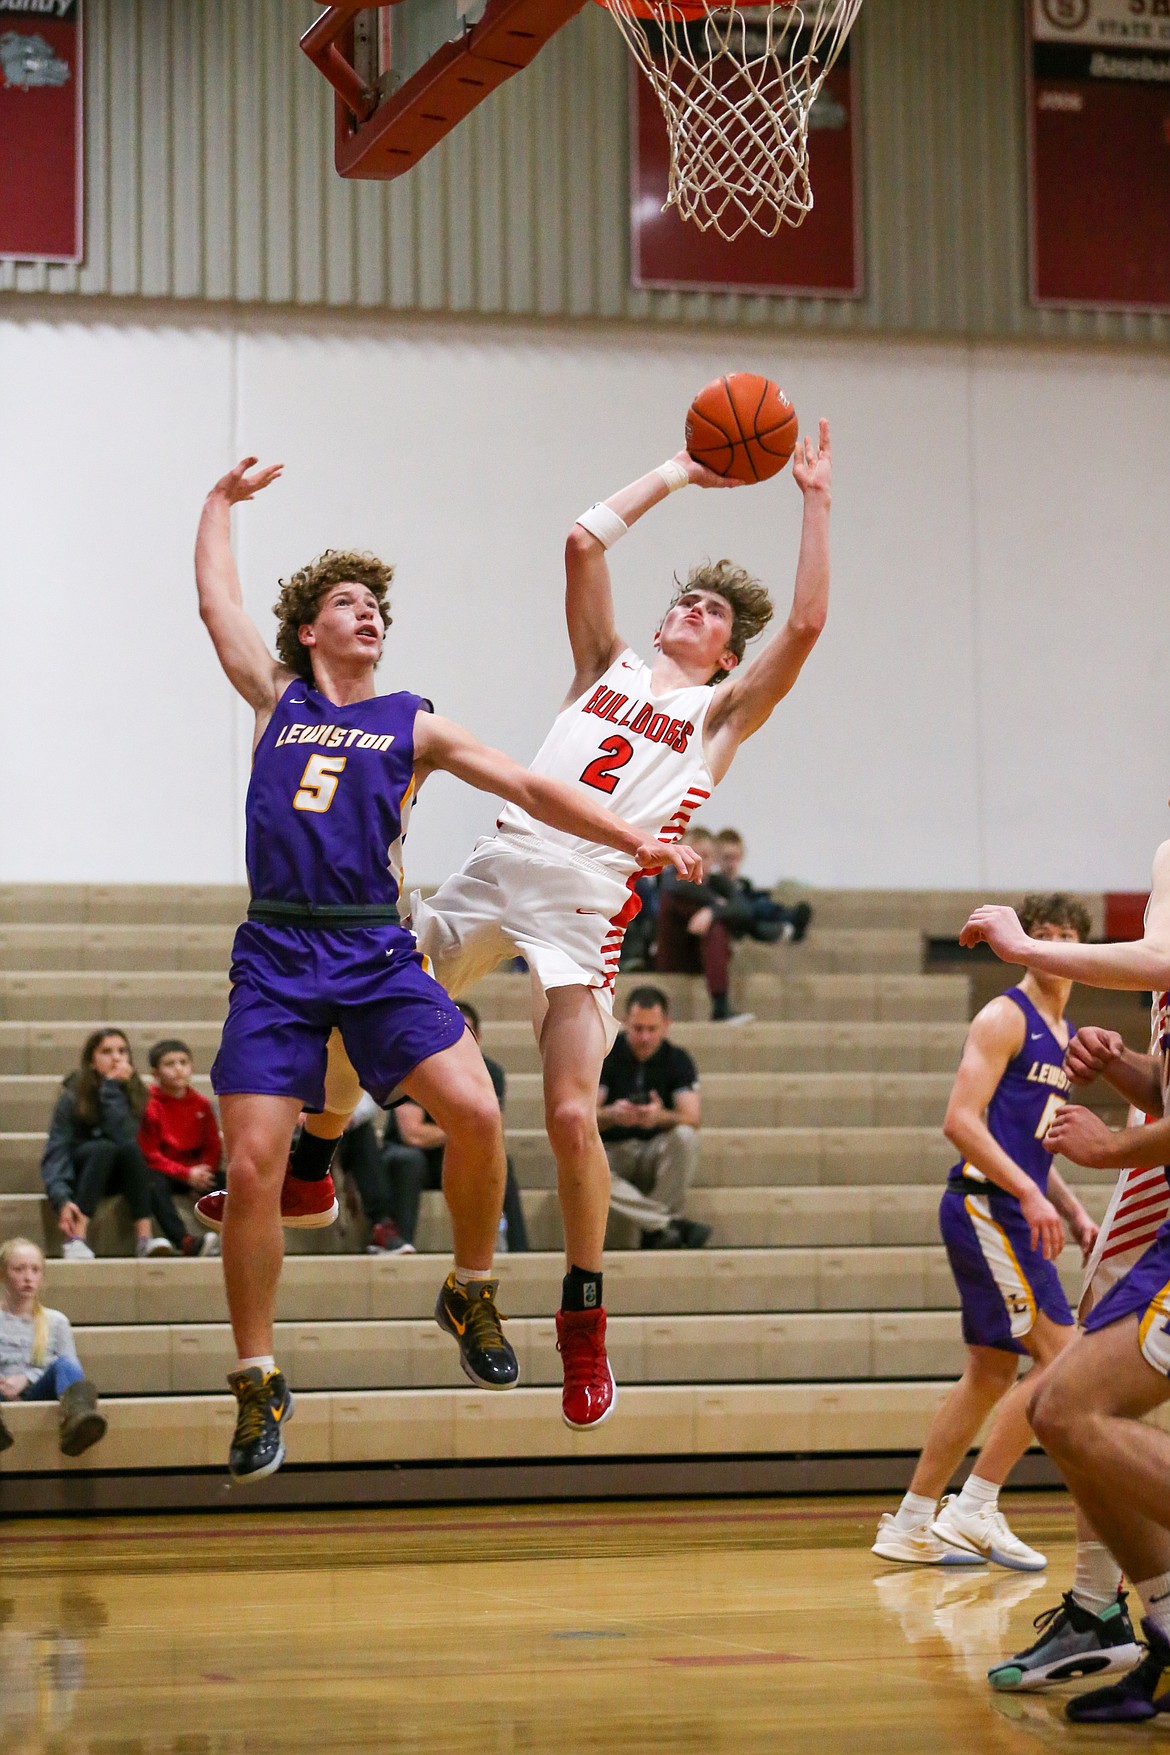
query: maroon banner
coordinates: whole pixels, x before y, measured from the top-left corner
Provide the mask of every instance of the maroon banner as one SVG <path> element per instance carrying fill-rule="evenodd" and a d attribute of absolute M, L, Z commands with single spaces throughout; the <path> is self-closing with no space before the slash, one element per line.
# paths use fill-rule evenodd
<path fill-rule="evenodd" d="M 81 261 L 83 250 L 83 128 L 81 0 L 0 0 L 0 258 L 69 262 Z"/>
<path fill-rule="evenodd" d="M 1170 5 L 1167 0 L 1033 0 L 1029 8 L 1028 75 L 1030 172 L 1031 291 L 1033 303 L 1154 311 L 1170 309 Z"/>
<path fill-rule="evenodd" d="M 639 288 L 670 288 L 856 298 L 863 294 L 858 149 L 860 132 L 851 42 L 847 42 L 829 73 L 811 115 L 809 160 L 814 208 L 797 229 L 784 224 L 772 239 L 749 228 L 729 243 L 713 229 L 703 232 L 672 208 L 662 211 L 668 193 L 669 151 L 665 121 L 648 79 L 632 68 L 631 143 L 631 260 L 633 284 Z"/>

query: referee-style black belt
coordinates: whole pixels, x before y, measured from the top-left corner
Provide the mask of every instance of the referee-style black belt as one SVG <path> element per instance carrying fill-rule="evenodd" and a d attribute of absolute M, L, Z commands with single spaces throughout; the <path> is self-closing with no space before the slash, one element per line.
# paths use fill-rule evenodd
<path fill-rule="evenodd" d="M 333 928 L 351 926 L 368 926 L 401 923 L 398 908 L 394 904 L 371 905 L 319 905 L 259 899 L 249 901 L 247 916 L 249 921 L 274 924 L 285 924 L 307 927 Z"/>

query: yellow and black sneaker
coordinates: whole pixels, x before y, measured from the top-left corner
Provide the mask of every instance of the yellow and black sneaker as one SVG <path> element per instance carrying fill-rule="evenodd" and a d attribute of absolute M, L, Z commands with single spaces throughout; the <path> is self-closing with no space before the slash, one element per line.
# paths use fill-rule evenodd
<path fill-rule="evenodd" d="M 275 1369 L 264 1374 L 258 1366 L 229 1373 L 228 1381 L 238 1404 L 238 1416 L 229 1456 L 229 1471 L 234 1481 L 254 1482 L 273 1474 L 286 1458 L 282 1430 L 294 1411 L 294 1402 L 282 1373 Z"/>
<path fill-rule="evenodd" d="M 435 1320 L 440 1327 L 457 1339 L 462 1368 L 468 1378 L 480 1387 L 496 1390 L 512 1388 L 518 1380 L 518 1364 L 514 1351 L 503 1334 L 501 1317 L 495 1303 L 498 1280 L 474 1280 L 465 1288 L 458 1285 L 452 1271 L 439 1291 L 435 1307 Z"/>

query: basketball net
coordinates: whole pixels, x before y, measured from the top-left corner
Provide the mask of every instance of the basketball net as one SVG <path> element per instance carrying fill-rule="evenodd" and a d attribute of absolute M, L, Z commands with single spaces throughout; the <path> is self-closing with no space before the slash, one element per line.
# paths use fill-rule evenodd
<path fill-rule="evenodd" d="M 774 237 L 783 223 L 798 227 L 814 205 L 808 165 L 808 133 L 811 110 L 858 14 L 863 0 L 774 0 L 744 8 L 735 2 L 714 9 L 688 0 L 603 0 L 655 91 L 666 121 L 671 154 L 667 208 L 675 205 L 682 217 L 731 241 L 749 227 Z"/>

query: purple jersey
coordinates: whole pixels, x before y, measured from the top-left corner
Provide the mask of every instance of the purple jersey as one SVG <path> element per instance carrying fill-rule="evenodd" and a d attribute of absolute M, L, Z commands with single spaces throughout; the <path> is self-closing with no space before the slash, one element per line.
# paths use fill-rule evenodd
<path fill-rule="evenodd" d="M 990 1133 L 1014 1164 L 1035 1182 L 1044 1194 L 1053 1162 L 1043 1143 L 1047 1129 L 1069 1091 L 1070 1081 L 1063 1066 L 1065 1051 L 1042 1015 L 1019 987 L 1012 987 L 1005 995 L 1021 1009 L 1025 1022 L 1025 1038 L 1019 1053 L 1010 1061 L 988 1105 L 987 1123 Z M 993 1200 L 1016 1202 L 1015 1198 L 988 1181 L 971 1163 L 962 1162 L 952 1168 L 948 1180 L 984 1186 Z"/>
<path fill-rule="evenodd" d="M 256 749 L 246 803 L 246 863 L 252 897 L 257 900 L 328 907 L 396 905 L 402 880 L 401 857 L 413 785 L 415 716 L 421 710 L 432 710 L 430 701 L 403 691 L 339 707 L 298 678 L 283 693 Z"/>

